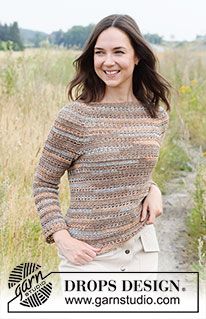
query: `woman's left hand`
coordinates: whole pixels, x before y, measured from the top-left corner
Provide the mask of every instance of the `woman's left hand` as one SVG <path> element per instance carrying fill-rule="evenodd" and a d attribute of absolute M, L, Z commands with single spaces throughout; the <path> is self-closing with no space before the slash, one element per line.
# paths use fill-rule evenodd
<path fill-rule="evenodd" d="M 146 217 L 148 213 L 149 215 L 149 219 L 147 220 L 146 224 L 152 224 L 155 222 L 155 218 L 161 215 L 163 211 L 162 195 L 160 190 L 158 187 L 158 186 L 152 184 L 149 192 L 143 203 L 143 208 L 141 216 L 141 221 L 143 221 Z"/>

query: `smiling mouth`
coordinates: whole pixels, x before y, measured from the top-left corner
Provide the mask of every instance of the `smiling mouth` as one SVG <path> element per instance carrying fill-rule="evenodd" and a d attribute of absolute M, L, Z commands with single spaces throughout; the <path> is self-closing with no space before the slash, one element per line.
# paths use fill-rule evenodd
<path fill-rule="evenodd" d="M 120 71 L 121 70 L 109 71 L 104 70 L 104 73 L 107 75 L 115 75 L 119 73 Z"/>

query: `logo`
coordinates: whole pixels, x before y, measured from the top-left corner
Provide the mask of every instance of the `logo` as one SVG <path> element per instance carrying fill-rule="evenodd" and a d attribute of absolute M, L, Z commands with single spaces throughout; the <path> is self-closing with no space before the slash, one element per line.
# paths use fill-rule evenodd
<path fill-rule="evenodd" d="M 15 296 L 20 298 L 20 304 L 27 307 L 36 307 L 41 305 L 48 300 L 52 290 L 52 283 L 45 280 L 40 269 L 41 267 L 40 265 L 33 263 L 22 263 L 15 267 L 11 272 L 9 276 L 8 285 L 9 289 L 15 287 Z"/>

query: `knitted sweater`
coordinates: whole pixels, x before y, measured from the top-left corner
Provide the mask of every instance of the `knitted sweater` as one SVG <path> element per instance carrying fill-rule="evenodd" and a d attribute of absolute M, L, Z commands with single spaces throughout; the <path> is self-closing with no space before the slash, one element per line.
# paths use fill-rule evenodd
<path fill-rule="evenodd" d="M 137 102 L 119 103 L 102 103 L 96 102 L 86 103 L 75 101 L 61 108 L 47 138 L 38 164 L 35 171 L 33 186 L 33 193 L 36 206 L 47 242 L 53 243 L 53 233 L 62 229 L 67 229 L 72 237 L 76 238 L 96 247 L 102 247 L 100 254 L 108 251 L 128 240 L 139 232 L 144 226 L 147 220 L 140 222 L 143 200 L 147 196 L 152 180 L 152 172 L 157 162 L 160 148 L 169 120 L 168 113 L 160 106 L 157 118 L 152 118 L 141 104 Z M 58 196 L 60 179 L 66 170 L 70 188 L 70 204 L 65 217 L 62 215 Z"/>

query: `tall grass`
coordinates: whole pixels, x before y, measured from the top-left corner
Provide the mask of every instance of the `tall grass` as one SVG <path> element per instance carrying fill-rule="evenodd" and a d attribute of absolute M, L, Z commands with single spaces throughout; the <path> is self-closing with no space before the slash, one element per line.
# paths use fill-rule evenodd
<path fill-rule="evenodd" d="M 0 181 L 1 247 L 1 268 L 4 274 L 20 263 L 31 261 L 36 262 L 48 269 L 55 269 L 57 260 L 55 247 L 46 245 L 44 241 L 34 205 L 31 189 L 34 171 L 45 139 L 57 113 L 59 108 L 67 102 L 65 88 L 72 74 L 72 62 L 76 53 L 69 52 L 65 50 L 39 50 L 31 51 L 20 54 L 16 54 L 12 52 L 6 53 L 0 58 L 1 80 L 0 98 L 1 126 L 1 142 L 0 148 L 1 158 Z M 63 202 L 68 200 L 67 196 L 65 181 L 61 186 L 61 198 Z"/>
<path fill-rule="evenodd" d="M 194 206 L 187 218 L 188 233 L 190 237 L 190 241 L 188 247 L 190 248 L 190 252 L 192 256 L 193 262 L 192 266 L 195 271 L 199 271 L 202 277 L 206 280 L 206 168 L 204 165 L 200 164 L 198 168 L 195 184 L 196 188 L 194 195 L 193 194 L 194 200 Z"/>
<path fill-rule="evenodd" d="M 2 257 L 0 263 L 3 277 L 7 278 L 9 271 L 15 266 L 22 262 L 36 262 L 43 266 L 46 271 L 57 270 L 58 259 L 54 245 L 47 245 L 44 240 L 35 207 L 31 189 L 34 171 L 40 155 L 44 141 L 58 111 L 67 101 L 65 88 L 73 73 L 72 62 L 77 52 L 63 50 L 40 49 L 36 50 L 27 50 L 22 53 L 9 52 L 0 55 L 0 86 L 1 140 L 0 151 L 1 155 L 0 180 L 1 251 Z M 158 163 L 154 172 L 154 178 L 159 184 L 163 191 L 165 181 L 177 175 L 178 170 L 190 170 L 190 159 L 187 153 L 187 149 L 182 146 L 181 142 L 186 140 L 205 148 L 206 121 L 205 94 L 206 54 L 201 55 L 197 52 L 187 52 L 179 50 L 175 52 L 167 51 L 159 56 L 162 73 L 170 80 L 175 88 L 172 100 L 172 111 L 170 117 L 170 127 L 166 135 Z M 65 214 L 69 199 L 66 179 L 64 175 L 60 188 L 60 199 L 63 213 Z"/>

